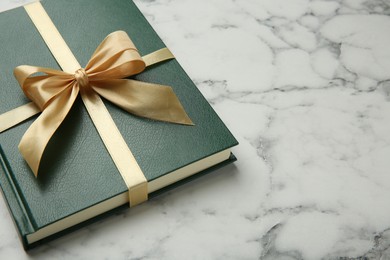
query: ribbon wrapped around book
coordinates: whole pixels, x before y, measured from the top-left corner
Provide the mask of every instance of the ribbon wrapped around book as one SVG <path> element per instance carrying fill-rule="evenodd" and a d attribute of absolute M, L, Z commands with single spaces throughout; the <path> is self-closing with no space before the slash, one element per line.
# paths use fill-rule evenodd
<path fill-rule="evenodd" d="M 134 206 L 147 200 L 147 181 L 138 164 L 119 131 L 100 97 L 101 96 L 132 114 L 151 119 L 180 124 L 189 125 L 193 124 L 171 87 L 157 84 L 143 82 L 124 78 L 140 73 L 149 65 L 175 58 L 166 47 L 145 56 L 141 57 L 128 35 L 122 31 L 117 31 L 108 35 L 97 48 L 85 68 L 82 68 L 39 1 L 25 6 L 28 14 L 63 71 L 40 67 L 23 65 L 15 68 L 14 74 L 26 96 L 33 102 L 0 115 L 1 132 L 36 114 L 42 112 L 25 133 L 19 145 L 19 150 L 32 170 L 37 177 L 40 162 L 46 146 L 50 139 L 67 115 L 79 94 L 100 136 L 129 190 L 129 200 L 130 206 Z"/>

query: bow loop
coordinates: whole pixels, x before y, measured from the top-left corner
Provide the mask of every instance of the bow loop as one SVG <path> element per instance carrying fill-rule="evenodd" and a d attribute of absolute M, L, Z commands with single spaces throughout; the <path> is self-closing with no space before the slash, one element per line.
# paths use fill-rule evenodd
<path fill-rule="evenodd" d="M 90 77 L 90 80 L 117 79 L 128 77 L 142 72 L 145 68 L 145 63 L 139 54 L 138 51 L 131 40 L 125 32 L 121 31 L 117 31 L 107 36 L 98 47 L 92 56 L 85 69 Z"/>
<path fill-rule="evenodd" d="M 24 81 L 28 78 L 35 74 L 39 73 L 44 74 L 48 76 L 69 76 L 69 74 L 65 72 L 62 71 L 49 68 L 41 67 L 26 65 L 19 65 L 21 66 L 17 66 L 14 70 L 14 75 L 17 80 L 22 87 Z"/>
<path fill-rule="evenodd" d="M 33 66 L 24 65 L 15 67 L 14 74 L 26 96 L 38 106 L 43 111 L 51 101 L 68 87 L 72 85 L 73 79 L 72 75 L 71 75 L 62 71 L 46 68 Z M 37 77 L 33 75 L 38 74 Z"/>

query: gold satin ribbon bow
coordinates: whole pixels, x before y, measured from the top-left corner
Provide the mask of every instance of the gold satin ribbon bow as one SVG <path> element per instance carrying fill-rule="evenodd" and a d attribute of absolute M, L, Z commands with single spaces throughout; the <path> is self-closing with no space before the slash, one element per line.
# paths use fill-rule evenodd
<path fill-rule="evenodd" d="M 15 68 L 14 73 L 26 96 L 38 106 L 42 112 L 26 132 L 19 145 L 19 149 L 35 175 L 37 176 L 41 158 L 47 144 L 54 133 L 63 121 L 70 110 L 80 91 L 82 96 L 91 97 L 90 102 L 94 102 L 93 97 L 96 93 L 132 114 L 142 117 L 179 124 L 194 125 L 170 86 L 142 82 L 125 78 L 140 73 L 149 65 L 169 59 L 174 58 L 167 48 L 159 50 L 157 56 L 150 54 L 143 59 L 126 33 L 121 30 L 108 35 L 98 47 L 84 69 L 79 69 L 73 74 L 47 68 L 23 65 Z"/>

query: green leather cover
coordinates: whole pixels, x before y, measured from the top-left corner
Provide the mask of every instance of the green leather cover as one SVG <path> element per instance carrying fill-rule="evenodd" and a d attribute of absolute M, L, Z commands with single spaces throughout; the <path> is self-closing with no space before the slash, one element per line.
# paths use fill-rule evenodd
<path fill-rule="evenodd" d="M 72 110 L 49 143 L 42 160 L 38 179 L 35 178 L 17 149 L 21 137 L 36 117 L 0 134 L 0 185 L 25 247 L 29 247 L 25 239 L 26 235 L 61 219 L 126 191 L 126 186 L 107 152 L 80 99 L 78 99 Z M 155 121 L 133 116 L 109 103 L 105 102 L 110 113 L 148 180 L 150 181 L 191 163 L 238 144 L 235 139 L 175 59 L 153 66 L 134 78 L 139 80 L 172 86 L 195 126 L 186 126 Z M 81 65 L 85 65 L 99 43 L 110 33 L 117 30 L 125 30 L 132 39 L 142 55 L 166 47 L 132 1 L 128 0 L 45 0 L 42 4 Z M 0 13 L 0 114 L 29 102 L 13 76 L 13 69 L 19 65 L 25 64 L 60 69 L 23 7 Z"/>

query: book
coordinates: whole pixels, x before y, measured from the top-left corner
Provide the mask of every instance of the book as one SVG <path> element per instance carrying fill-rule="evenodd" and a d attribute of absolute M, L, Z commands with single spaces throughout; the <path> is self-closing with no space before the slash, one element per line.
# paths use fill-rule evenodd
<path fill-rule="evenodd" d="M 37 179 L 19 152 L 18 145 L 24 133 L 36 118 L 36 116 L 0 134 L 0 185 L 5 199 L 25 249 L 31 248 L 128 206 L 128 192 L 125 184 L 100 138 L 80 98 L 78 98 L 65 120 L 49 142 L 42 159 Z M 196 126 L 187 126 L 163 122 L 137 117 L 126 112 L 107 101 L 104 102 L 109 112 L 141 168 L 148 182 L 149 199 L 161 193 L 234 161 L 235 157 L 231 152 L 231 148 L 238 144 L 236 140 L 182 68 L 176 59 L 154 65 L 132 78 L 143 81 L 171 86 L 193 122 Z M 133 2 L 129 0 L 116 0 L 112 1 L 100 0 L 46 0 L 41 3 L 81 65 L 85 65 L 96 48 L 105 37 L 112 32 L 119 30 L 126 31 L 137 47 L 140 53 L 144 55 L 165 47 L 162 41 Z M 0 13 L 0 45 L 0 114 L 30 102 L 24 95 L 13 75 L 13 69 L 17 66 L 25 64 L 60 69 L 23 7 Z"/>

